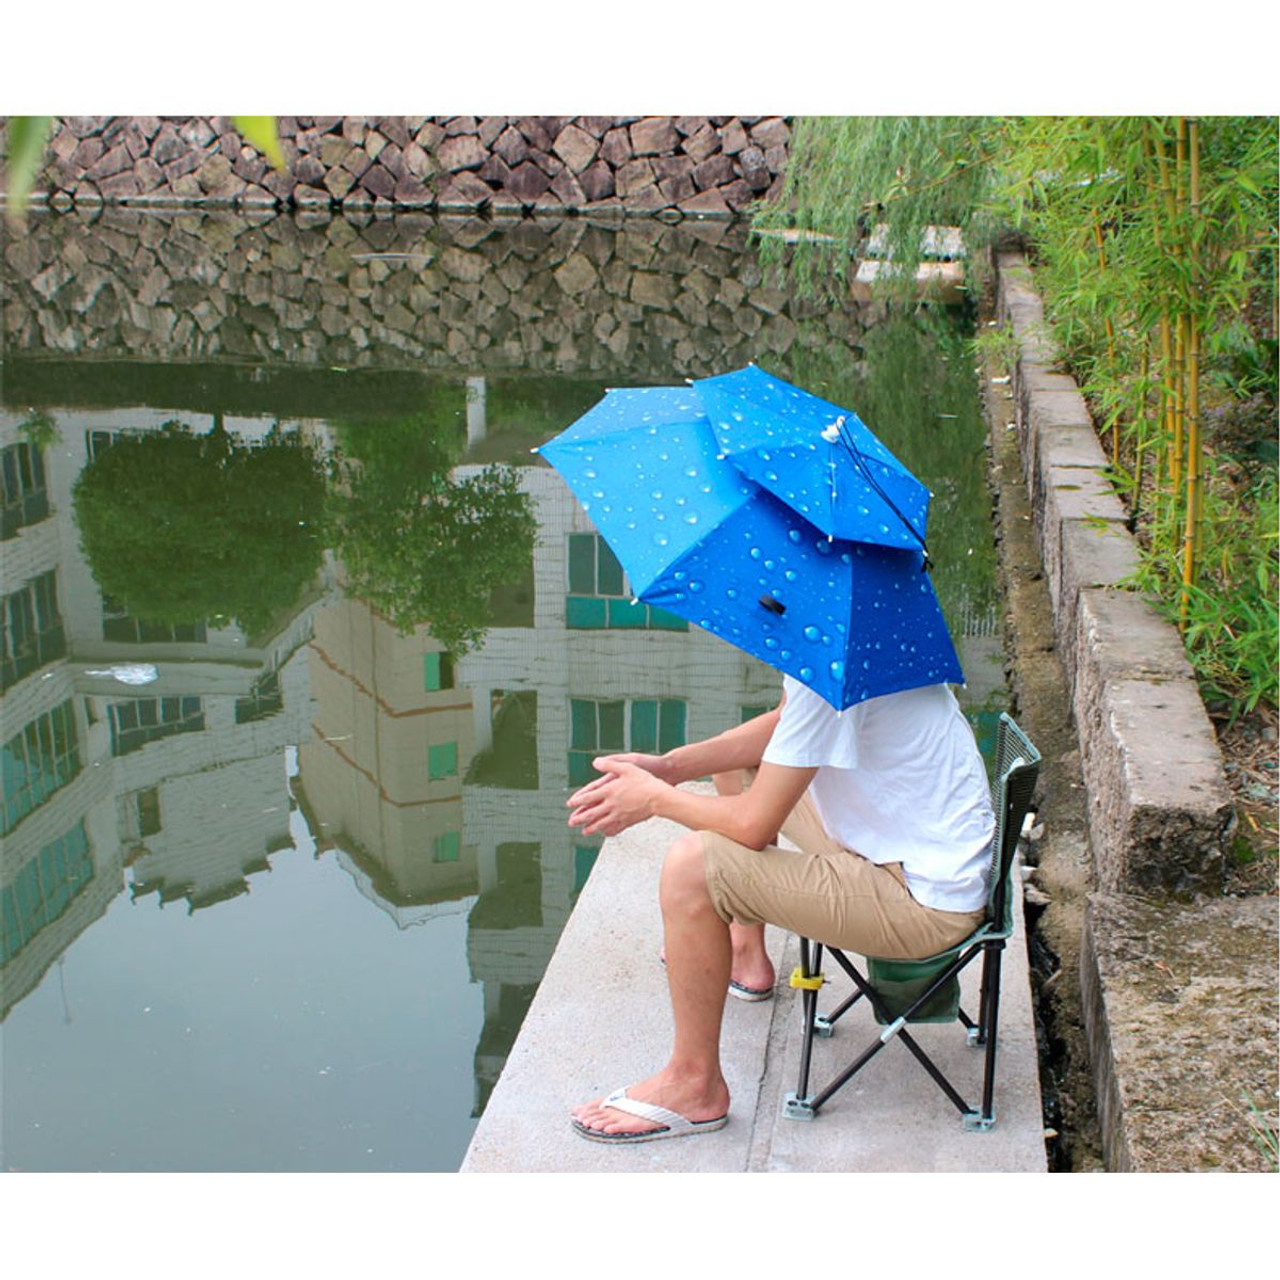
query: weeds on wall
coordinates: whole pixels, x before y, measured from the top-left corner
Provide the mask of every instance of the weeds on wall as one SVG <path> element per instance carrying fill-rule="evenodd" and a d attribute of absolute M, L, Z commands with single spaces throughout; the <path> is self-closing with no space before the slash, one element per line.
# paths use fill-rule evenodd
<path fill-rule="evenodd" d="M 1207 693 L 1239 711 L 1277 702 L 1276 404 L 1277 120 L 1269 117 L 1126 117 L 934 118 L 815 119 L 799 122 L 782 200 L 757 219 L 762 228 L 790 222 L 809 234 L 795 249 L 801 281 L 848 272 L 849 262 L 875 233 L 900 266 L 890 288 L 911 288 L 927 225 L 959 225 L 974 264 L 999 235 L 1013 228 L 1028 244 L 1056 346 L 1089 400 L 1144 555 L 1137 585 L 1153 594 L 1179 626 Z"/>

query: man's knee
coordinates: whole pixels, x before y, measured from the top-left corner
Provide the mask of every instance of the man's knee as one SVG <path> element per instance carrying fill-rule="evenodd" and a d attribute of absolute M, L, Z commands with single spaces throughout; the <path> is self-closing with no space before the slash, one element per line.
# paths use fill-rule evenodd
<path fill-rule="evenodd" d="M 675 840 L 668 848 L 663 864 L 660 885 L 660 897 L 664 907 L 710 900 L 707 885 L 704 845 L 701 835 L 696 832 L 687 832 Z"/>

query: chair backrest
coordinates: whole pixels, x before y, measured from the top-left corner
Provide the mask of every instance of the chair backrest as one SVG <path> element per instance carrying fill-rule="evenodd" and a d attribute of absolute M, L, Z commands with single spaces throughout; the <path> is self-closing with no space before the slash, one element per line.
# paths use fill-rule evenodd
<path fill-rule="evenodd" d="M 1008 713 L 1002 713 L 998 724 L 993 799 L 996 823 L 992 846 L 987 913 L 988 933 L 1003 936 L 1011 935 L 1013 922 L 1013 900 L 1010 883 L 1014 859 L 1023 823 L 1031 802 L 1038 777 L 1041 759 L 1039 752 Z"/>

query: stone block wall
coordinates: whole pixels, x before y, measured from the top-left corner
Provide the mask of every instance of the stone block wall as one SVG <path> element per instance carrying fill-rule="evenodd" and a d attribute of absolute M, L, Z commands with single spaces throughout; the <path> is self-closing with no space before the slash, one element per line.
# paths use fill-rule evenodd
<path fill-rule="evenodd" d="M 148 211 L 104 207 L 95 220 L 33 213 L 23 234 L 5 245 L 0 267 L 5 354 L 177 362 L 218 358 L 331 367 L 397 369 L 458 374 L 518 371 L 663 380 L 674 360 L 692 375 L 735 367 L 763 353 L 785 365 L 792 349 L 846 344 L 866 327 L 868 311 L 851 302 L 837 309 L 805 300 L 778 270 L 763 268 L 751 250 L 747 224 L 727 221 L 632 219 L 614 225 L 568 216 L 516 220 L 406 212 L 391 218 L 300 211 L 251 217 L 228 211 Z"/>
<path fill-rule="evenodd" d="M 58 117 L 33 199 L 60 208 L 113 204 L 261 207 L 323 206 L 347 209 L 432 209 L 514 215 L 566 210 L 616 216 L 733 217 L 758 198 L 779 192 L 788 154 L 791 130 L 786 117 L 700 116 L 599 117 L 583 116 L 279 116 L 277 125 L 287 166 L 279 172 L 235 130 L 230 117 Z"/>

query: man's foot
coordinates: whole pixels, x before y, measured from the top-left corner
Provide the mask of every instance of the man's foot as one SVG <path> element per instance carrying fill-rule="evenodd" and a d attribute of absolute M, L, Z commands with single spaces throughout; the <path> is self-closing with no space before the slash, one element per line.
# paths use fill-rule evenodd
<path fill-rule="evenodd" d="M 664 1072 L 612 1095 L 580 1105 L 571 1112 L 575 1129 L 584 1136 L 605 1141 L 639 1140 L 646 1136 L 675 1136 L 679 1133 L 704 1131 L 721 1127 L 727 1118 L 729 1103 L 728 1090 L 722 1079 L 714 1085 L 701 1086 L 673 1080 Z M 619 1099 L 619 1094 L 625 1094 L 625 1101 L 651 1105 L 673 1114 L 664 1118 L 647 1118 L 609 1104 L 611 1098 Z"/>

